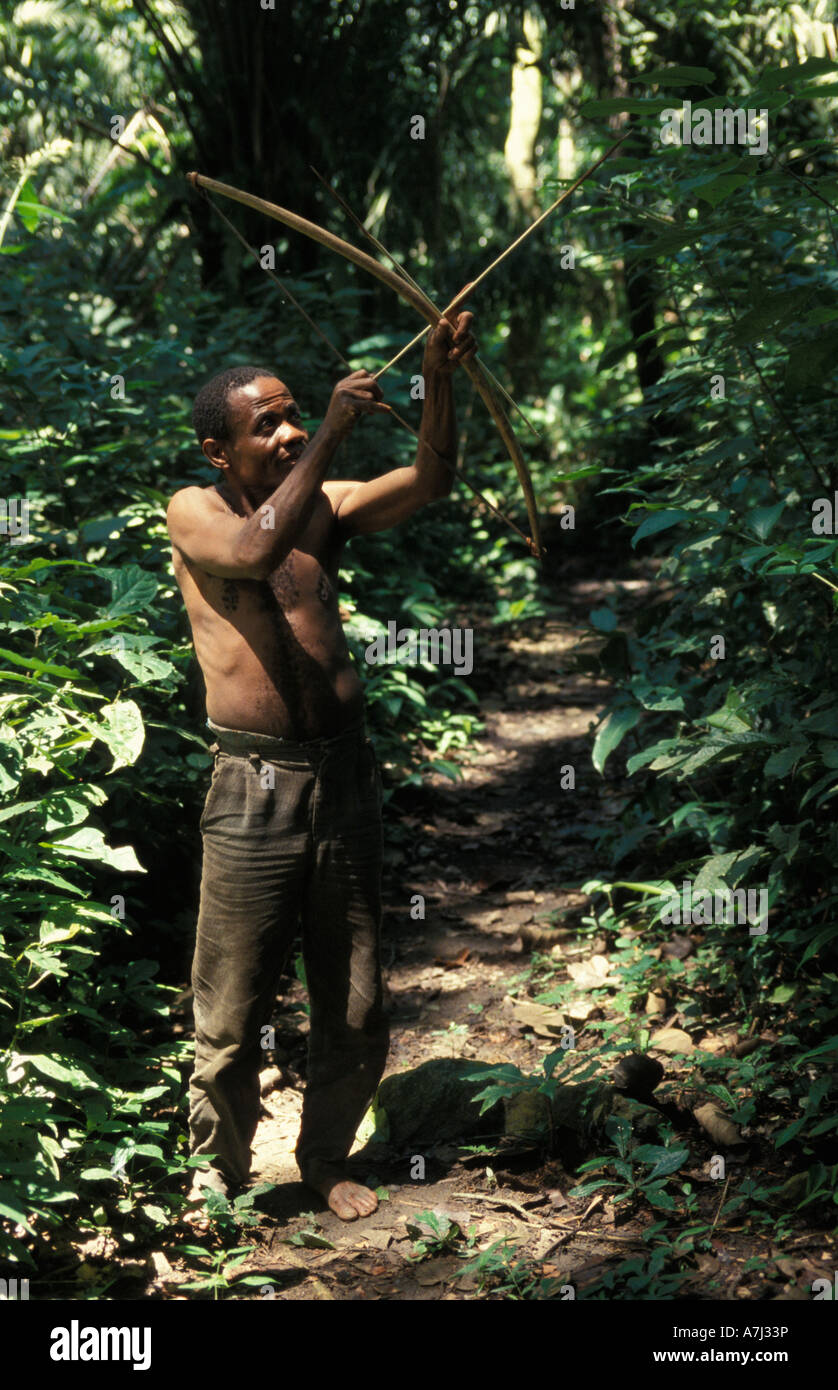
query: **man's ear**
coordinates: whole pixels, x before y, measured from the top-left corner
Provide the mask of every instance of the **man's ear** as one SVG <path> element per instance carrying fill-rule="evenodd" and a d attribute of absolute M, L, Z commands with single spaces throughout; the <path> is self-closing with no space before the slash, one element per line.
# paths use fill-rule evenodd
<path fill-rule="evenodd" d="M 224 441 L 209 438 L 202 443 L 202 451 L 209 462 L 214 466 L 221 469 L 225 467 L 229 462 L 227 451 L 227 446 Z"/>

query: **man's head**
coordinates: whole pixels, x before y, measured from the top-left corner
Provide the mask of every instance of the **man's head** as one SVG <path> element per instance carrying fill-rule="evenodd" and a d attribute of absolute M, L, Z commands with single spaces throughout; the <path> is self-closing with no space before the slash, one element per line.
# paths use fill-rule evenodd
<path fill-rule="evenodd" d="M 199 392 L 193 405 L 192 420 L 200 445 L 207 459 L 222 471 L 235 490 L 243 489 L 267 495 L 277 487 L 308 441 L 296 403 L 288 389 L 269 368 L 242 365 L 215 375 Z"/>

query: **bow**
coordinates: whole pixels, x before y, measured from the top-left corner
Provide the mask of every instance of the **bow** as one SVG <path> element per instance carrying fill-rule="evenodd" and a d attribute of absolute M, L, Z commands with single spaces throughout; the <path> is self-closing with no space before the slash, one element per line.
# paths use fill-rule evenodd
<path fill-rule="evenodd" d="M 187 173 L 187 179 L 192 186 L 230 199 L 261 213 L 306 236 L 364 270 L 389 287 L 403 300 L 409 304 L 433 327 L 446 315 L 456 309 L 474 285 L 479 282 L 559 206 L 622 142 L 624 135 L 508 247 L 463 291 L 440 313 L 420 289 L 357 247 L 328 230 L 293 212 L 247 192 L 195 172 Z M 499 432 L 515 468 L 524 496 L 531 534 L 523 537 L 531 553 L 538 559 L 543 556 L 538 513 L 532 480 L 524 457 L 493 380 L 478 360 L 461 363 L 484 403 Z"/>
<path fill-rule="evenodd" d="M 197 173 L 191 173 L 186 176 L 192 185 L 231 199 L 266 215 L 315 241 L 365 270 L 390 288 L 419 313 L 432 327 L 443 317 L 430 306 L 424 295 L 395 273 L 360 249 L 324 228 L 290 211 L 247 192 Z M 538 558 L 543 554 L 535 496 L 531 477 L 520 446 L 497 393 L 481 364 L 465 361 L 462 366 L 469 376 L 497 427 L 515 467 L 524 494 L 531 533 L 524 538 L 532 554 Z"/>
<path fill-rule="evenodd" d="M 200 194 L 230 232 L 253 257 L 260 268 L 277 286 L 285 298 L 298 312 L 346 370 L 351 373 L 353 369 L 351 364 L 322 330 L 286 284 L 270 269 L 263 265 L 260 252 L 251 245 L 204 189 L 199 189 Z M 497 508 L 494 503 L 472 484 L 463 470 L 458 470 L 446 459 L 437 453 L 426 441 L 425 445 L 446 468 L 494 515 L 518 535 L 530 547 L 530 539 L 511 518 Z M 418 441 L 421 437 L 418 431 L 389 404 L 385 407 L 392 418 Z M 495 383 L 500 391 L 506 395 L 499 383 Z M 509 401 L 519 409 L 510 396 Z M 520 412 L 527 423 L 527 417 Z"/>

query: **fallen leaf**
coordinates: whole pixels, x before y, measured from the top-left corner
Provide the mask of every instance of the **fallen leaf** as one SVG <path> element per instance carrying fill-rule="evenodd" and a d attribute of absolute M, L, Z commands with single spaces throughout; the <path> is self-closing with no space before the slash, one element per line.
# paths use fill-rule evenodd
<path fill-rule="evenodd" d="M 363 1234 L 370 1245 L 379 1250 L 386 1250 L 388 1247 L 393 1237 L 391 1231 L 380 1229 L 368 1229 L 363 1230 Z"/>
<path fill-rule="evenodd" d="M 708 1033 L 702 1037 L 698 1045 L 701 1050 L 715 1055 L 727 1053 L 733 1048 L 736 1040 L 736 1034 L 718 1034 Z"/>
<path fill-rule="evenodd" d="M 711 1137 L 719 1145 L 732 1147 L 741 1146 L 743 1142 L 739 1129 L 721 1110 L 714 1102 L 708 1102 L 693 1111 L 694 1117 L 701 1126 Z"/>
<path fill-rule="evenodd" d="M 565 1019 L 560 1011 L 546 1005 L 524 1000 L 513 1000 L 512 1011 L 515 1022 L 523 1028 L 533 1031 L 538 1037 L 554 1038 L 565 1026 Z"/>
<path fill-rule="evenodd" d="M 564 1014 L 574 1022 L 585 1022 L 593 1014 L 599 1012 L 599 1007 L 594 1001 L 577 999 L 566 1002 L 563 1007 Z"/>
<path fill-rule="evenodd" d="M 610 963 L 604 955 L 593 955 L 588 960 L 568 964 L 568 972 L 577 987 L 583 989 L 590 989 L 606 987 L 617 987 L 621 983 L 618 979 L 610 977 Z"/>
<path fill-rule="evenodd" d="M 651 1037 L 649 1044 L 651 1048 L 670 1054 L 688 1053 L 694 1050 L 694 1044 L 690 1036 L 682 1029 L 672 1027 L 660 1030 Z"/>
<path fill-rule="evenodd" d="M 472 953 L 469 948 L 463 948 L 458 955 L 451 957 L 439 956 L 434 958 L 434 964 L 440 965 L 447 969 L 461 968 L 466 964 L 471 957 Z"/>
<path fill-rule="evenodd" d="M 667 1002 L 664 995 L 650 991 L 646 998 L 645 1009 L 645 1013 L 648 1017 L 667 1013 Z"/>
<path fill-rule="evenodd" d="M 695 945 L 691 938 L 681 934 L 675 933 L 662 947 L 662 956 L 683 960 L 694 952 Z"/>

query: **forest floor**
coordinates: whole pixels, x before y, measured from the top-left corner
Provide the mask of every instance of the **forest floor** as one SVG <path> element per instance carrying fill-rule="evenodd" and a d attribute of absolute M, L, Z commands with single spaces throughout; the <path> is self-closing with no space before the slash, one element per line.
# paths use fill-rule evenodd
<path fill-rule="evenodd" d="M 608 868 L 593 861 L 592 827 L 620 812 L 622 784 L 616 772 L 603 780 L 590 765 L 590 730 L 608 699 L 608 683 L 579 672 L 577 660 L 590 635 L 584 618 L 620 586 L 622 606 L 648 603 L 652 580 L 634 575 L 597 581 L 568 577 L 543 616 L 516 633 L 479 625 L 474 674 L 485 731 L 459 761 L 462 781 L 432 775 L 420 789 L 402 789 L 385 805 L 385 818 L 399 822 L 385 859 L 383 956 L 391 1013 L 391 1047 L 385 1075 L 406 1072 L 436 1057 L 514 1064 L 525 1074 L 541 1073 L 543 1058 L 558 1047 L 560 1018 L 531 999 L 546 987 L 536 968 L 550 961 L 559 980 L 573 976 L 580 989 L 569 1014 L 582 1050 L 601 1041 L 592 1022 L 615 1017 L 608 988 L 597 989 L 599 969 L 607 976 L 608 941 L 576 932 L 589 900 L 572 888 Z M 422 1146 L 424 1177 L 416 1178 L 412 1154 L 355 1163 L 355 1177 L 379 1189 L 383 1200 L 372 1217 L 344 1224 L 300 1180 L 294 1158 L 304 1082 L 307 1023 L 302 985 L 290 979 L 277 1005 L 275 1065 L 263 1074 L 264 1110 L 254 1146 L 254 1182 L 275 1184 L 254 1206 L 257 1223 L 240 1228 L 236 1245 L 250 1247 L 235 1271 L 229 1265 L 223 1297 L 350 1300 L 457 1300 L 532 1297 L 540 1280 L 555 1280 L 552 1297 L 583 1296 L 631 1257 L 649 1261 L 648 1229 L 663 1215 L 645 1204 L 614 1203 L 607 1188 L 592 1197 L 573 1194 L 578 1177 L 542 1148 L 476 1156 L 449 1142 Z M 604 1292 L 599 1296 L 731 1299 L 809 1298 L 812 1279 L 835 1267 L 835 1250 L 827 1235 L 800 1222 L 794 1239 L 778 1247 L 768 1233 L 754 1231 L 741 1211 L 717 1223 L 705 1252 L 675 1263 L 681 1278 L 668 1294 L 644 1275 L 636 1292 Z M 701 1219 L 717 1219 L 727 1186 L 709 1175 L 709 1160 L 719 1146 L 695 1126 L 687 1137 L 691 1157 L 678 1176 L 693 1183 Z M 169 1240 L 155 1255 L 145 1298 L 195 1298 L 196 1270 Z M 653 1020 L 664 1029 L 691 1027 L 689 1046 L 722 1051 L 737 1038 L 719 1019 L 697 1028 L 674 1004 Z M 510 1244 L 489 1258 L 487 1271 L 462 1274 L 467 1262 L 499 1240 Z M 532 935 L 558 925 L 572 930 L 534 956 Z M 650 1049 L 674 1083 L 688 1058 Z M 434 1243 L 421 1218 L 429 1211 L 449 1237 Z M 425 899 L 425 920 L 412 920 L 409 903 L 416 893 Z M 782 1180 L 783 1166 L 765 1145 L 761 1158 Z M 575 767 L 576 789 L 561 789 L 562 768 Z M 235 1286 L 247 1274 L 257 1282 Z"/>

